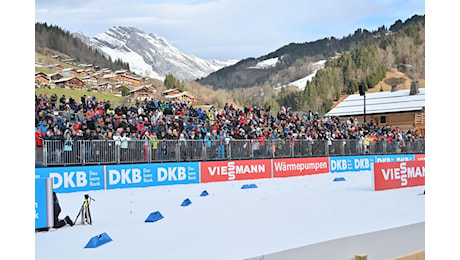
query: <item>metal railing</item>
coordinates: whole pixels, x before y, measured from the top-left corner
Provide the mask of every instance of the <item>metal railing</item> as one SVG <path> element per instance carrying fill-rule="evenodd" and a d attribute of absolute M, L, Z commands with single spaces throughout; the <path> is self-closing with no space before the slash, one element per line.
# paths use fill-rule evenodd
<path fill-rule="evenodd" d="M 418 139 L 413 141 L 395 141 L 377 140 L 367 145 L 363 145 L 361 141 L 353 140 L 267 140 L 263 141 L 253 140 L 160 140 L 152 142 L 147 140 L 133 140 L 118 144 L 113 140 L 56 141 L 44 140 L 42 149 L 36 148 L 36 165 L 51 166 L 83 165 L 137 163 L 196 161 L 223 160 L 260 159 L 298 157 L 308 157 L 377 154 L 406 154 L 425 153 L 425 140 Z"/>

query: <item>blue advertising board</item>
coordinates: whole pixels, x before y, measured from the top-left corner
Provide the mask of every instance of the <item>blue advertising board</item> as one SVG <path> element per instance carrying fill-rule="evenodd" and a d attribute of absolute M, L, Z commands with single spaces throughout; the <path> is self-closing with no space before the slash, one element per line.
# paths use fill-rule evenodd
<path fill-rule="evenodd" d="M 53 220 L 52 196 L 51 184 L 51 180 L 44 178 L 36 178 L 35 181 L 35 229 L 50 227 L 54 225 Z"/>
<path fill-rule="evenodd" d="M 78 166 L 74 167 L 60 167 L 40 168 L 36 168 L 35 171 L 36 178 L 53 178 L 53 190 L 57 193 L 61 193 L 81 191 L 96 190 L 104 189 L 104 166 Z"/>
<path fill-rule="evenodd" d="M 349 172 L 368 171 L 372 170 L 372 166 L 375 161 L 375 156 L 373 155 L 371 156 L 344 156 L 330 157 L 330 172 L 333 173 Z"/>
<path fill-rule="evenodd" d="M 415 159 L 415 155 L 413 154 L 395 154 L 393 155 L 376 155 L 376 162 L 391 162 L 408 161 L 414 161 Z"/>
<path fill-rule="evenodd" d="M 186 163 L 169 163 L 147 164 L 136 164 L 114 165 L 107 165 L 106 168 L 107 189 L 138 187 L 143 187 L 163 185 L 182 184 L 199 183 L 199 162 L 188 162 Z"/>

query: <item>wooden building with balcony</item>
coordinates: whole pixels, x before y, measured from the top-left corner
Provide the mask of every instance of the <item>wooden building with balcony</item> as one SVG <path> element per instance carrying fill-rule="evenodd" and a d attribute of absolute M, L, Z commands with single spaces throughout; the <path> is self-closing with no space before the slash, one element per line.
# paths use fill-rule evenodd
<path fill-rule="evenodd" d="M 365 97 L 366 101 L 366 122 L 371 122 L 381 125 L 389 125 L 393 127 L 397 127 L 404 131 L 417 129 L 421 134 L 425 135 L 425 88 L 418 88 L 418 84 L 413 82 L 410 89 L 382 92 L 366 93 Z M 364 123 L 364 97 L 358 94 L 354 94 L 349 96 L 335 107 L 325 114 L 325 116 L 337 116 L 343 118 L 353 117 L 358 119 L 360 123 Z"/>

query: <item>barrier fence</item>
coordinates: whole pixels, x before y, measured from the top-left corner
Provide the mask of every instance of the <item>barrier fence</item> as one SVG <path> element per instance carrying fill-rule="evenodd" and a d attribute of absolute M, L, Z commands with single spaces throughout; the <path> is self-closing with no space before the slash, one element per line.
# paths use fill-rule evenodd
<path fill-rule="evenodd" d="M 335 156 L 353 155 L 425 153 L 425 140 L 419 139 L 412 141 L 395 141 L 377 140 L 367 146 L 356 140 L 267 140 L 263 141 L 257 140 L 229 140 L 225 141 L 215 140 L 161 140 L 152 143 L 148 140 L 132 140 L 119 143 L 113 140 L 100 140 L 56 141 L 44 140 L 43 147 L 36 149 L 36 164 L 45 166 L 88 165 L 136 163 L 199 161 L 234 160 L 249 159 L 266 159 L 308 157 Z"/>

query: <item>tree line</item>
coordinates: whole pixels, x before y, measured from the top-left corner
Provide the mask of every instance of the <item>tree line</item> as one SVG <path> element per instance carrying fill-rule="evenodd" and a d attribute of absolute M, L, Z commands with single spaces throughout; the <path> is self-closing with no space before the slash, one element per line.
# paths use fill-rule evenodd
<path fill-rule="evenodd" d="M 417 24 L 424 23 L 425 16 L 415 15 L 404 22 L 399 20 L 388 29 L 383 26 L 372 32 L 365 29 L 358 28 L 355 32 L 340 39 L 333 37 L 329 37 L 310 42 L 300 43 L 290 43 L 266 55 L 256 58 L 251 57 L 243 60 L 232 66 L 227 67 L 212 73 L 206 77 L 196 80 L 202 85 L 206 85 L 216 89 L 224 88 L 224 89 L 247 88 L 257 86 L 263 86 L 270 83 L 272 78 L 281 78 L 281 83 L 294 81 L 297 75 L 288 69 L 294 66 L 298 66 L 299 60 L 305 60 L 306 57 L 316 57 L 319 59 L 325 59 L 335 55 L 335 53 L 343 53 L 348 52 L 359 46 L 368 44 L 374 42 L 377 35 L 384 39 L 385 33 L 390 31 L 395 33 Z M 268 59 L 278 57 L 280 60 L 276 67 L 262 70 L 252 69 L 258 62 Z M 280 72 L 284 75 L 275 76 Z M 413 29 L 416 35 L 418 30 Z M 421 37 L 419 41 L 425 41 Z"/>
<path fill-rule="evenodd" d="M 316 75 L 311 82 L 307 82 L 304 91 L 288 90 L 283 90 L 274 98 L 278 106 L 289 106 L 295 110 L 299 110 L 306 111 L 311 110 L 324 113 L 330 110 L 334 101 L 338 100 L 342 94 L 351 94 L 357 92 L 360 84 L 364 85 L 365 89 L 373 88 L 382 80 L 386 77 L 387 70 L 400 64 L 410 64 L 412 69 L 404 72 L 412 79 L 424 78 L 425 64 L 424 34 L 425 35 L 424 19 L 416 23 L 411 23 L 394 34 L 387 36 L 375 37 L 367 44 L 357 46 L 350 51 L 342 54 L 340 58 L 332 59 L 327 62 L 325 68 L 318 71 Z M 269 103 L 273 104 L 273 100 Z"/>

